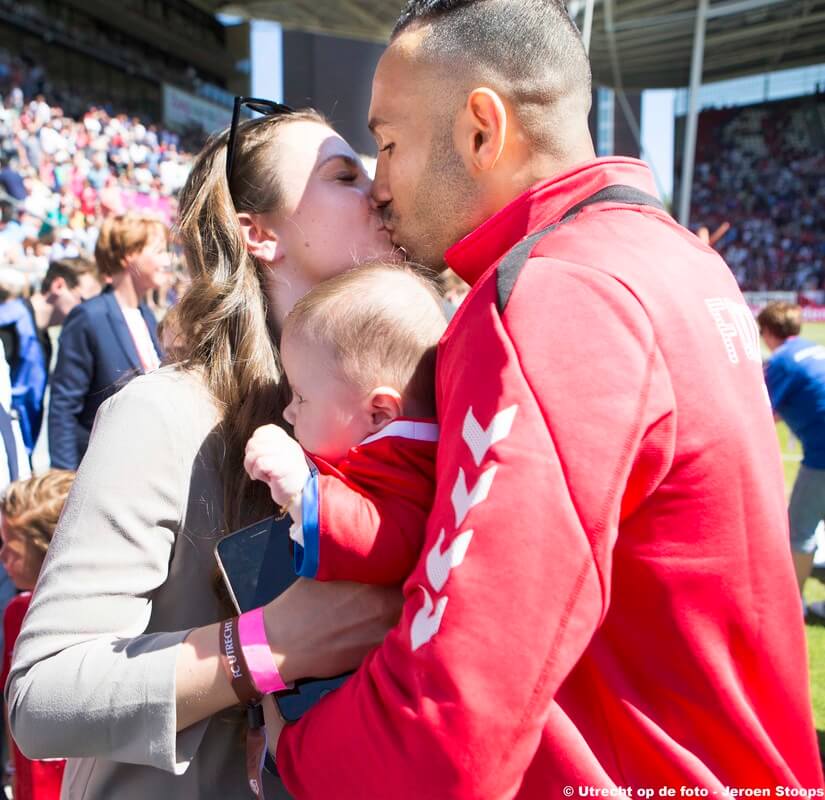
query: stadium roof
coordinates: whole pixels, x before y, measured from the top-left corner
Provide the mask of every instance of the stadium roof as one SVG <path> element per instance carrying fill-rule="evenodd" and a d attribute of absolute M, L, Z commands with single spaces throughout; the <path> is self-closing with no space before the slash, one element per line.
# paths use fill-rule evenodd
<path fill-rule="evenodd" d="M 596 81 L 604 85 L 623 84 L 625 88 L 650 88 L 688 85 L 697 0 L 596 0 L 590 52 Z M 825 0 L 711 0 L 707 19 L 703 79 L 705 83 L 732 77 L 825 62 Z M 273 19 L 290 28 L 375 41 L 385 41 L 404 0 L 194 0 L 200 7 L 215 13 L 239 14 L 248 18 Z M 568 5 L 581 26 L 587 0 L 568 0 Z M 613 46 L 620 76 L 617 81 L 613 65 Z"/>

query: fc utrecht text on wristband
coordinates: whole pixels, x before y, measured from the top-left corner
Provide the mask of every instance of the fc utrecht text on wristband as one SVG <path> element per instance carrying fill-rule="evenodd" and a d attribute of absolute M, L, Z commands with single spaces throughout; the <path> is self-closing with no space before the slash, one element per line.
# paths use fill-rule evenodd
<path fill-rule="evenodd" d="M 712 789 L 697 786 L 631 787 L 601 787 L 584 785 L 570 786 L 564 786 L 562 793 L 565 798 L 579 797 L 598 798 L 641 798 L 645 800 L 656 798 L 719 798 L 723 800 L 731 798 L 825 798 L 825 789 L 820 787 L 812 788 L 780 786 L 766 787 L 727 787 Z"/>

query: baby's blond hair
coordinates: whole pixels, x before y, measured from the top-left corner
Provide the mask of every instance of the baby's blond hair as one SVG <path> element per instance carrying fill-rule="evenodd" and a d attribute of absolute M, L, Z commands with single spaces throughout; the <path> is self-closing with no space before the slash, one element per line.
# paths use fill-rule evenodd
<path fill-rule="evenodd" d="M 295 336 L 311 344 L 321 343 L 329 347 L 346 378 L 354 381 L 367 390 L 384 385 L 401 392 L 404 415 L 423 417 L 435 415 L 435 349 L 447 325 L 440 297 L 432 281 L 415 265 L 377 261 L 368 263 L 318 284 L 297 303 L 285 320 L 283 338 Z"/>
<path fill-rule="evenodd" d="M 73 471 L 52 468 L 40 475 L 16 481 L 10 484 L 0 499 L 0 510 L 8 528 L 27 538 L 40 554 L 44 556 L 51 540 L 75 476 Z"/>

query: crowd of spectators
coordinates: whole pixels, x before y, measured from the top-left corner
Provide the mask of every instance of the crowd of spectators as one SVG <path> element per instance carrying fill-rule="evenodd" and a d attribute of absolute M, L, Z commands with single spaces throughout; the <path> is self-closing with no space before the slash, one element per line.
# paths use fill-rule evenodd
<path fill-rule="evenodd" d="M 36 67 L 34 76 L 22 60 L 0 52 L 0 267 L 0 285 L 25 292 L 38 286 L 51 260 L 93 252 L 100 225 L 107 216 L 132 211 L 154 214 L 169 224 L 175 215 L 175 195 L 184 183 L 192 157 L 180 149 L 177 135 L 123 114 L 115 115 L 100 107 L 89 106 L 82 115 L 72 117 L 48 95 L 48 79 Z"/>
<path fill-rule="evenodd" d="M 713 230 L 727 221 L 731 226 L 716 246 L 728 263 L 743 290 L 825 290 L 825 95 L 812 97 L 748 107 L 706 111 L 701 115 L 695 168 L 691 217 Z"/>

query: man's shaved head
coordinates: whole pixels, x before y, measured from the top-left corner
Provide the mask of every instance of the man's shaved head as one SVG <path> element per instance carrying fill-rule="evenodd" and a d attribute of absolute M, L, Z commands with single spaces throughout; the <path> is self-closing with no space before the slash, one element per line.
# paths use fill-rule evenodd
<path fill-rule="evenodd" d="M 401 34 L 416 31 L 415 46 L 418 57 L 427 63 L 452 65 L 452 74 L 461 77 L 455 88 L 460 89 L 485 82 L 511 102 L 534 145 L 554 150 L 552 117 L 568 107 L 588 113 L 591 100 L 591 76 L 588 58 L 578 31 L 569 16 L 562 0 L 409 0 L 397 21 L 392 34 L 392 41 L 396 41 Z"/>

